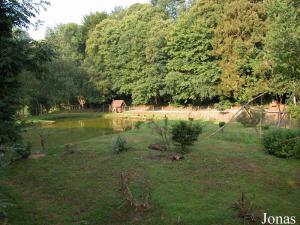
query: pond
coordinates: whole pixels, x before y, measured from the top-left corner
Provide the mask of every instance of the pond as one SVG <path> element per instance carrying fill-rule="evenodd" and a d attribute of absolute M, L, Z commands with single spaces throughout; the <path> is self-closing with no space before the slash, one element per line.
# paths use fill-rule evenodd
<path fill-rule="evenodd" d="M 41 150 L 40 135 L 46 138 L 46 148 L 49 149 L 58 146 L 70 143 L 74 143 L 85 140 L 100 136 L 107 135 L 115 133 L 124 131 L 133 128 L 137 120 L 132 119 L 116 118 L 107 119 L 107 118 L 98 117 L 96 118 L 82 118 L 60 119 L 57 120 L 52 123 L 48 123 L 44 124 L 40 127 L 34 127 L 27 129 L 24 133 L 24 139 L 32 145 L 32 150 L 37 151 Z"/>

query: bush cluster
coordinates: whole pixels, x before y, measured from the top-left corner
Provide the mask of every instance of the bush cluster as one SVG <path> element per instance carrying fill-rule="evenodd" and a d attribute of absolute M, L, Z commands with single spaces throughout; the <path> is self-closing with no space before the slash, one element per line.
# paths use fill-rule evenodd
<path fill-rule="evenodd" d="M 261 122 L 259 121 L 265 117 L 265 113 L 264 112 L 262 113 L 258 111 L 251 110 L 250 112 L 249 110 L 249 114 L 246 112 L 245 111 L 240 114 L 237 118 L 237 122 L 241 123 L 244 127 L 255 127 Z"/>
<path fill-rule="evenodd" d="M 192 145 L 198 138 L 198 137 L 202 132 L 202 128 L 199 124 L 193 123 L 192 119 L 191 121 L 187 122 L 185 121 L 181 121 L 172 127 L 171 133 L 172 135 L 172 140 L 176 143 L 181 147 L 182 153 L 186 153 L 187 151 L 186 146 Z"/>
<path fill-rule="evenodd" d="M 300 120 L 300 105 L 292 105 L 292 104 L 288 106 L 288 111 L 291 115 L 293 119 L 295 119 Z"/>
<path fill-rule="evenodd" d="M 113 154 L 118 154 L 124 152 L 128 150 L 127 143 L 125 139 L 119 136 L 114 140 L 112 147 Z"/>
<path fill-rule="evenodd" d="M 278 157 L 291 158 L 300 158 L 300 130 L 298 129 L 286 129 L 280 128 L 282 129 L 276 129 L 270 130 L 265 133 L 263 137 L 263 143 L 265 150 L 269 153 Z"/>
<path fill-rule="evenodd" d="M 31 146 L 29 143 L 25 144 L 21 143 L 22 144 L 16 144 L 8 146 L 3 146 L 5 145 L 0 146 L 0 167 L 4 167 L 8 165 L 17 160 L 21 159 L 25 159 L 29 157 L 31 153 Z"/>
<path fill-rule="evenodd" d="M 219 127 L 221 130 L 221 132 L 224 132 L 224 127 L 225 129 L 226 122 L 222 121 L 220 122 L 219 123 Z"/>

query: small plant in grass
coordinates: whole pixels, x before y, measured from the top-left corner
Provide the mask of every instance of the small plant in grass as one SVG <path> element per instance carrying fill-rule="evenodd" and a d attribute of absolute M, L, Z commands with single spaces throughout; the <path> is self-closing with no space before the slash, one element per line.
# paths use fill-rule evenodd
<path fill-rule="evenodd" d="M 124 152 L 128 150 L 127 143 L 125 139 L 119 136 L 113 141 L 112 148 L 113 154 L 118 154 Z"/>
<path fill-rule="evenodd" d="M 224 121 L 220 121 L 222 122 L 219 122 L 219 127 L 221 130 L 221 132 L 224 132 L 224 130 L 226 123 Z"/>
<path fill-rule="evenodd" d="M 267 131 L 264 135 L 262 141 L 266 151 L 270 154 L 274 155 L 278 157 L 289 158 L 300 158 L 300 130 L 298 129 L 288 129 L 278 128 L 280 129 L 275 129 Z"/>
<path fill-rule="evenodd" d="M 163 143 L 166 147 L 167 150 L 170 149 L 170 143 L 168 135 L 169 133 L 169 127 L 168 118 L 169 117 L 165 116 L 163 121 L 163 125 L 160 125 L 153 119 L 150 120 L 149 127 L 151 128 L 160 136 Z"/>
<path fill-rule="evenodd" d="M 46 152 L 46 141 L 48 137 L 49 133 L 47 136 L 43 128 L 42 127 L 38 127 L 37 126 L 36 131 L 39 137 L 39 140 L 42 152 Z"/>
<path fill-rule="evenodd" d="M 183 153 L 187 153 L 187 146 L 193 145 L 193 144 L 198 138 L 198 137 L 202 132 L 202 127 L 192 121 L 187 122 L 185 121 L 180 121 L 180 122 L 173 126 L 171 132 L 172 136 L 172 140 L 178 145 L 181 147 L 181 152 Z"/>
<path fill-rule="evenodd" d="M 138 121 L 134 123 L 134 128 L 136 129 L 140 129 L 141 125 L 145 122 L 141 121 Z"/>
<path fill-rule="evenodd" d="M 262 220 L 260 214 L 251 200 L 247 198 L 246 197 L 245 193 L 242 192 L 241 196 L 238 200 L 238 201 L 234 203 L 233 208 L 237 210 L 238 210 L 238 216 L 243 219 L 243 224 L 247 224 L 252 225 L 256 224 L 260 224 Z"/>

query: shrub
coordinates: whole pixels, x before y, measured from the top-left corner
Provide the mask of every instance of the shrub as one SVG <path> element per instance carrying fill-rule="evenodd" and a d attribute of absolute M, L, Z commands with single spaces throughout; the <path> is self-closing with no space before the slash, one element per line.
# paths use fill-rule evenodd
<path fill-rule="evenodd" d="M 248 113 L 244 111 L 237 117 L 237 122 L 239 122 L 245 127 L 255 127 L 261 122 L 259 121 L 265 117 L 265 113 L 264 112 L 262 113 L 258 111 L 250 110 L 249 109 Z"/>
<path fill-rule="evenodd" d="M 136 129 L 140 129 L 141 125 L 145 122 L 141 121 L 138 121 L 134 123 L 134 128 Z"/>
<path fill-rule="evenodd" d="M 288 106 L 288 111 L 291 115 L 292 118 L 295 119 L 299 120 L 300 118 L 300 105 L 292 105 L 292 104 Z"/>
<path fill-rule="evenodd" d="M 126 140 L 119 136 L 114 140 L 112 147 L 112 150 L 114 154 L 118 154 L 120 153 L 128 150 L 127 144 Z"/>
<path fill-rule="evenodd" d="M 222 121 L 220 122 L 219 123 L 219 128 L 221 128 L 221 132 L 224 132 L 224 127 L 226 124 L 226 122 Z"/>
<path fill-rule="evenodd" d="M 281 128 L 282 129 L 276 129 L 267 131 L 264 135 L 263 138 L 263 144 L 266 151 L 270 154 L 274 155 L 278 157 L 291 158 L 300 158 L 300 130 L 285 129 Z"/>
<path fill-rule="evenodd" d="M 24 145 L 19 144 L 15 145 L 14 148 L 15 152 L 20 156 L 20 158 L 24 159 L 29 157 L 31 153 L 31 145 L 28 143 Z"/>
<path fill-rule="evenodd" d="M 264 130 L 269 130 L 270 128 L 270 126 L 268 125 L 263 125 L 262 128 Z"/>
<path fill-rule="evenodd" d="M 7 216 L 7 208 L 11 206 L 15 206 L 13 204 L 9 203 L 6 201 L 2 199 L 0 199 L 0 220 L 2 220 L 6 218 L 7 218 L 8 214 Z"/>
<path fill-rule="evenodd" d="M 177 143 L 181 147 L 182 153 L 187 153 L 186 146 L 193 145 L 193 143 L 197 140 L 199 135 L 202 131 L 202 127 L 200 125 L 192 123 L 194 122 L 192 121 L 187 122 L 185 121 L 180 121 L 179 123 L 173 126 L 171 132 L 172 136 L 172 140 Z"/>
<path fill-rule="evenodd" d="M 31 148 L 30 144 L 25 144 L 19 143 L 21 144 L 16 144 L 8 146 L 6 145 L 1 145 L 0 148 L 0 167 L 4 167 L 10 164 L 15 161 L 19 160 L 20 159 L 24 159 L 29 157 L 31 153 Z"/>

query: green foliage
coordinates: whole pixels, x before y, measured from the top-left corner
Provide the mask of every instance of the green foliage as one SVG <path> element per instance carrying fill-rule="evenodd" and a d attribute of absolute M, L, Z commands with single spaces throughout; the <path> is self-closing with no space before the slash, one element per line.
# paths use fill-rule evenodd
<path fill-rule="evenodd" d="M 217 26 L 214 33 L 214 55 L 219 58 L 219 64 L 222 70 L 220 81 L 219 89 L 222 95 L 244 100 L 249 99 L 267 89 L 267 84 L 265 81 L 265 77 L 259 66 L 262 60 L 263 48 L 265 44 L 266 26 L 265 19 L 266 17 L 264 1 L 234 0 L 224 0 L 222 4 L 223 6 Z"/>
<path fill-rule="evenodd" d="M 145 104 L 153 102 L 158 102 L 163 88 L 163 79 L 166 73 L 165 64 L 166 66 L 166 55 L 163 50 L 166 43 L 166 30 L 169 23 L 166 19 L 163 13 L 148 5 L 136 4 L 127 9 L 127 12 L 121 19 L 112 17 L 102 21 L 89 35 L 87 42 L 85 65 L 93 82 L 104 97 L 104 101 L 112 99 L 115 93 L 125 96 L 131 96 L 134 104 Z"/>
<path fill-rule="evenodd" d="M 164 116 L 163 125 L 160 125 L 158 121 L 156 121 L 153 119 L 150 121 L 149 126 L 151 128 L 160 136 L 163 143 L 166 147 L 168 149 L 170 148 L 169 133 L 169 121 L 167 116 L 166 115 Z"/>
<path fill-rule="evenodd" d="M 88 37 L 88 33 L 93 31 L 95 27 L 105 19 L 109 16 L 108 15 L 106 12 L 95 12 L 84 16 L 83 18 L 83 22 L 82 29 L 84 41 L 84 45 L 86 44 L 86 41 Z M 85 49 L 85 47 L 87 46 L 84 46 L 84 51 Z"/>
<path fill-rule="evenodd" d="M 218 123 L 220 129 L 221 129 L 222 132 L 224 132 L 224 127 L 225 129 L 226 122 L 222 121 L 220 123 L 219 121 L 219 125 Z"/>
<path fill-rule="evenodd" d="M 31 153 L 31 146 L 28 142 L 27 144 L 18 144 L 14 146 L 14 151 L 18 154 L 21 159 L 25 159 L 29 157 Z"/>
<path fill-rule="evenodd" d="M 288 107 L 288 111 L 291 115 L 293 119 L 295 119 L 299 120 L 300 118 L 300 105 L 294 105 L 290 104 Z"/>
<path fill-rule="evenodd" d="M 170 162 L 169 153 L 159 152 L 150 152 L 147 148 L 150 143 L 156 143 L 157 138 L 147 126 L 143 126 L 141 130 L 133 130 L 122 134 L 129 144 L 133 143 L 135 151 L 129 151 L 111 158 L 112 143 L 108 141 L 109 137 L 116 138 L 120 133 L 105 135 L 97 127 L 103 125 L 87 123 L 95 129 L 76 129 L 76 121 L 73 117 L 73 128 L 62 129 L 58 123 L 46 131 L 55 130 L 56 138 L 51 140 L 51 150 L 52 154 L 44 158 L 15 164 L 6 169 L 0 169 L 1 184 L 0 191 L 3 198 L 19 206 L 8 208 L 11 215 L 9 223 L 20 225 L 47 224 L 70 224 L 85 220 L 90 224 L 141 224 L 145 225 L 164 224 L 178 224 L 178 215 L 180 215 L 180 223 L 195 225 L 199 224 L 240 225 L 244 222 L 238 219 L 230 204 L 238 199 L 240 191 L 245 189 L 248 197 L 255 195 L 258 200 L 262 196 L 269 201 L 258 201 L 259 208 L 266 209 L 276 207 L 282 215 L 298 215 L 300 202 L 297 182 L 299 182 L 299 162 L 292 160 L 283 160 L 267 155 L 259 145 L 260 139 L 253 129 L 244 129 L 238 124 L 232 123 L 226 134 L 200 139 L 191 148 L 194 152 L 181 161 L 175 162 Z M 134 211 L 129 209 L 130 205 L 122 204 L 124 200 L 119 192 L 120 171 L 127 171 L 134 176 L 130 188 L 139 201 L 145 192 L 144 185 L 138 181 L 149 180 L 151 193 L 149 201 L 152 208 L 136 220 Z M 75 140 L 79 153 L 66 158 L 61 150 L 64 145 Z M 62 199 L 57 190 L 62 192 L 69 205 L 73 205 L 80 210 L 88 206 L 88 211 L 74 215 L 74 207 L 65 207 L 62 211 Z M 209 135 L 217 126 L 211 122 L 207 122 L 203 131 L 203 135 Z M 32 141 L 37 139 L 28 129 L 28 138 Z M 280 197 L 280 201 L 289 202 L 282 207 L 278 203 Z M 69 113 L 63 113 L 64 121 L 71 122 L 66 117 Z M 92 118 L 99 117 L 99 113 L 90 113 Z M 116 214 L 116 208 L 107 205 L 120 207 L 120 214 Z M 76 172 L 76 177 L 69 178 L 72 171 Z M 264 188 L 267 182 L 273 189 Z M 224 193 L 213 195 L 220 192 L 220 183 Z M 206 210 L 210 210 L 209 214 L 199 213 Z M 86 134 L 94 131 L 94 136 Z M 22 197 L 26 192 L 26 202 Z M 170 194 L 171 189 L 176 195 Z M 209 194 L 203 194 L 204 189 Z M 64 160 L 60 164 L 57 160 Z M 187 196 L 187 192 L 194 194 Z M 32 188 L 41 186 L 45 188 Z M 74 216 L 74 220 L 69 219 Z"/>
<path fill-rule="evenodd" d="M 11 142 L 15 142 L 20 138 L 18 126 L 16 124 L 16 113 L 20 108 L 21 93 L 20 89 L 19 74 L 23 69 L 30 69 L 38 67 L 35 59 L 40 57 L 32 57 L 31 53 L 32 43 L 30 39 L 25 33 L 20 31 L 17 27 L 21 28 L 28 27 L 31 18 L 35 17 L 39 12 L 41 7 L 43 7 L 49 3 L 46 1 L 34 1 L 30 0 L 18 1 L 2 0 L 0 4 L 0 25 L 1 29 L 0 34 L 1 51 L 0 52 L 0 72 L 1 76 L 0 89 L 0 145 Z"/>
<path fill-rule="evenodd" d="M 55 49 L 59 56 L 62 56 L 64 60 L 69 60 L 75 62 L 78 66 L 83 61 L 84 57 L 85 46 L 84 43 L 83 31 L 81 26 L 77 24 L 73 23 L 68 23 L 66 24 L 61 24 L 51 29 L 49 28 L 46 33 L 46 39 Z"/>
<path fill-rule="evenodd" d="M 270 126 L 268 125 L 263 125 L 262 128 L 264 130 L 269 130 L 270 128 Z"/>
<path fill-rule="evenodd" d="M 217 65 L 215 57 L 212 54 L 212 38 L 219 10 L 219 5 L 210 1 L 204 1 L 194 5 L 188 12 L 183 14 L 170 29 L 168 37 L 167 47 L 169 58 L 167 66 L 168 72 L 166 79 L 166 91 L 172 98 L 173 102 L 184 104 L 201 100 L 209 99 L 216 95 L 215 87 L 219 79 L 220 71 Z"/>
<path fill-rule="evenodd" d="M 274 155 L 278 157 L 291 158 L 300 158 L 300 131 L 299 129 L 295 130 L 287 129 L 274 129 L 265 133 L 262 140 L 266 151 L 270 154 Z"/>
<path fill-rule="evenodd" d="M 0 198 L 0 221 L 6 218 L 7 218 L 8 215 L 7 210 L 8 207 L 14 206 L 14 205 L 10 203 L 5 200 Z"/>
<path fill-rule="evenodd" d="M 269 68 L 272 72 L 273 77 L 270 86 L 272 93 L 277 93 L 281 95 L 285 93 L 292 93 L 299 96 L 300 92 L 299 84 L 300 80 L 300 66 L 299 62 L 300 46 L 300 14 L 298 1 L 292 0 L 276 0 L 272 1 L 267 1 L 268 3 L 266 9 L 268 17 L 269 29 L 266 39 L 266 58 L 268 61 Z"/>
<path fill-rule="evenodd" d="M 171 132 L 172 136 L 172 140 L 179 145 L 180 145 L 182 153 L 187 153 L 187 151 L 186 147 L 192 145 L 198 138 L 198 137 L 202 132 L 202 128 L 199 124 L 195 123 L 192 122 L 194 121 L 185 122 L 187 121 L 180 121 L 180 122 L 173 126 Z"/>
<path fill-rule="evenodd" d="M 178 18 L 180 12 L 184 11 L 186 8 L 186 1 L 184 0 L 152 0 L 150 1 L 152 5 L 160 9 L 165 12 L 168 16 L 175 20 Z"/>
<path fill-rule="evenodd" d="M 82 95 L 85 99 L 87 104 L 99 103 L 100 94 L 96 90 L 95 85 L 90 81 L 85 69 L 81 66 L 83 62 L 85 49 L 85 41 L 83 35 L 82 26 L 73 23 L 68 24 L 59 25 L 52 29 L 48 29 L 44 45 L 48 47 L 48 52 L 52 51 L 55 57 L 52 61 L 45 63 L 35 72 L 23 72 L 21 78 L 23 88 L 25 96 L 24 103 L 29 106 L 29 111 L 33 116 L 47 112 L 52 108 L 65 108 L 71 105 L 79 105 L 77 97 Z"/>
<path fill-rule="evenodd" d="M 214 105 L 215 108 L 221 111 L 223 111 L 227 109 L 229 109 L 235 104 L 233 103 L 229 100 L 222 96 L 220 98 L 220 102 L 215 104 Z"/>
<path fill-rule="evenodd" d="M 13 143 L 15 144 L 6 145 L 2 145 L 0 149 L 0 167 L 4 167 L 14 162 L 15 161 L 22 159 L 25 159 L 29 157 L 31 153 L 31 147 L 29 143 L 25 144 L 21 143 Z"/>
<path fill-rule="evenodd" d="M 112 146 L 112 150 L 113 154 L 119 154 L 128 150 L 129 148 L 127 147 L 127 143 L 125 139 L 120 136 L 118 136 L 113 142 Z"/>
<path fill-rule="evenodd" d="M 134 104 L 159 104 L 164 103 L 180 105 L 211 103 L 220 98 L 220 102 L 214 106 L 221 111 L 230 107 L 236 102 L 247 100 L 263 92 L 282 97 L 292 94 L 297 99 L 300 94 L 299 84 L 300 80 L 298 59 L 300 50 L 300 20 L 299 5 L 296 0 L 253 1 L 247 0 L 204 0 L 200 1 L 186 0 L 151 0 L 149 4 L 134 4 L 127 8 L 118 8 L 110 14 L 102 12 L 90 13 L 83 18 L 82 25 L 73 23 L 61 24 L 47 30 L 46 39 L 42 41 L 34 41 L 24 32 L 17 28 L 27 27 L 30 23 L 30 18 L 35 17 L 41 8 L 49 3 L 40 0 L 36 5 L 32 0 L 12 1 L 5 0 L 0 6 L 1 10 L 0 21 L 1 28 L 0 36 L 1 40 L 0 71 L 3 77 L 0 87 L 0 102 L 1 108 L 0 119 L 6 123 L 0 123 L 0 143 L 15 141 L 19 138 L 15 114 L 21 107 L 28 106 L 31 114 L 41 114 L 52 109 L 68 108 L 78 105 L 77 96 L 83 96 L 89 106 L 110 103 L 112 99 L 123 98 Z"/>
<path fill-rule="evenodd" d="M 265 114 L 264 112 L 260 112 L 255 110 L 246 110 L 248 111 L 244 111 L 237 117 L 236 121 L 242 124 L 243 126 L 248 127 L 256 127 L 265 116 Z"/>
<path fill-rule="evenodd" d="M 263 92 L 282 95 L 293 92 L 296 97 L 300 94 L 300 90 L 296 84 L 299 82 L 297 58 L 299 51 L 299 13 L 296 9 L 297 5 L 292 0 L 274 1 L 227 0 L 221 2 L 216 0 L 210 1 L 206 0 L 202 1 L 153 0 L 150 4 L 135 4 L 127 9 L 116 10 L 109 15 L 102 13 L 91 14 L 85 17 L 83 27 L 72 25 L 63 25 L 69 29 L 61 29 L 73 33 L 75 40 L 63 41 L 62 49 L 72 49 L 68 52 L 78 52 L 83 43 L 86 52 L 79 54 L 80 61 L 84 57 L 84 69 L 88 72 L 91 84 L 95 86 L 100 97 L 100 102 L 109 102 L 114 98 L 119 97 L 131 99 L 133 104 L 157 104 L 161 103 L 196 104 L 203 102 L 208 102 L 219 97 L 221 101 L 215 106 L 219 109 L 223 110 L 230 107 L 234 102 L 248 100 L 252 97 Z M 71 58 L 78 58 L 78 53 L 74 54 Z M 289 39 L 283 38 L 286 32 Z M 279 28 L 285 26 L 285 32 Z"/>
<path fill-rule="evenodd" d="M 134 128 L 136 129 L 140 129 L 141 125 L 145 124 L 144 123 L 143 121 L 138 121 L 134 123 Z"/>
<path fill-rule="evenodd" d="M 219 121 L 219 126 L 220 128 L 226 125 L 226 122 L 222 121 L 220 123 Z"/>

